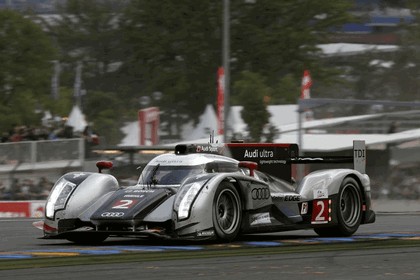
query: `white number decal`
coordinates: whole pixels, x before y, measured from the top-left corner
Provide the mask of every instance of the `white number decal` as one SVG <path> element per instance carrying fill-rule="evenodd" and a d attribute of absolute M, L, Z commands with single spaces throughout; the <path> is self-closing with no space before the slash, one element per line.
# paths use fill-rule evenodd
<path fill-rule="evenodd" d="M 326 200 L 317 200 L 313 201 L 312 218 L 311 223 L 314 224 L 318 224 L 327 223 L 331 220 L 330 215 L 331 209 L 330 211 L 331 200 L 330 200 L 324 199 Z"/>
<path fill-rule="evenodd" d="M 129 209 L 134 202 L 134 200 L 120 200 L 111 208 L 114 209 Z"/>
<path fill-rule="evenodd" d="M 315 219 L 315 221 L 325 221 L 325 217 L 323 215 L 325 207 L 324 202 L 325 201 L 319 200 L 321 201 L 317 201 L 317 206 L 320 206 L 320 209 L 318 214 Z"/>

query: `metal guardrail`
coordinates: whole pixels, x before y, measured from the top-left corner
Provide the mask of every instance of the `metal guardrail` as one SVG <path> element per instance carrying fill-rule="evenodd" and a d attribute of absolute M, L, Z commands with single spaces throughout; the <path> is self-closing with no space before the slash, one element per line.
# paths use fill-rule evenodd
<path fill-rule="evenodd" d="M 83 138 L 74 138 L 72 139 L 47 140 L 4 143 L 0 144 L 0 171 L 7 172 L 20 169 L 20 167 L 27 166 L 34 169 L 41 167 L 48 168 L 48 166 L 54 167 L 58 167 L 66 163 L 71 164 L 77 161 L 78 165 L 82 165 L 85 157 L 85 142 Z M 59 163 L 61 164 L 54 165 L 54 163 Z"/>

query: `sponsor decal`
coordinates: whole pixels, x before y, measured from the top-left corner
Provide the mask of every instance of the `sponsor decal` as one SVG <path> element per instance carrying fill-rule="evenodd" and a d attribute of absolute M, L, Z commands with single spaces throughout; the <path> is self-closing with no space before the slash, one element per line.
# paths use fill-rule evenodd
<path fill-rule="evenodd" d="M 262 224 L 271 224 L 271 221 L 269 213 L 268 212 L 266 213 L 261 213 L 255 214 L 250 217 L 250 225 L 252 226 Z"/>
<path fill-rule="evenodd" d="M 313 192 L 314 199 L 319 199 L 328 198 L 328 189 L 326 188 L 322 188 L 318 189 L 314 189 Z"/>
<path fill-rule="evenodd" d="M 262 165 L 279 164 L 285 164 L 288 162 L 285 160 L 260 160 L 260 164 Z"/>
<path fill-rule="evenodd" d="M 73 173 L 73 178 L 76 178 L 81 177 L 85 175 L 85 173 L 75 173 L 74 175 Z"/>
<path fill-rule="evenodd" d="M 300 195 L 287 195 L 284 197 L 284 201 L 300 201 Z"/>
<path fill-rule="evenodd" d="M 144 196 L 145 195 L 135 194 L 126 194 L 128 195 L 124 195 L 124 197 L 131 198 L 143 198 Z"/>
<path fill-rule="evenodd" d="M 105 212 L 101 214 L 101 217 L 122 217 L 126 214 L 122 212 Z"/>
<path fill-rule="evenodd" d="M 197 236 L 199 237 L 203 237 L 214 236 L 215 234 L 214 230 L 205 230 L 207 231 L 203 231 L 197 232 Z"/>
<path fill-rule="evenodd" d="M 264 150 L 266 149 L 260 150 L 257 149 L 251 150 L 246 149 L 244 153 L 244 158 L 273 158 L 274 156 L 274 152 L 270 150 Z"/>
<path fill-rule="evenodd" d="M 354 152 L 354 157 L 357 158 L 363 158 L 367 157 L 365 155 L 365 150 L 361 149 L 355 149 Z"/>
<path fill-rule="evenodd" d="M 270 192 L 268 188 L 255 188 L 251 190 L 251 196 L 253 200 L 264 200 L 269 198 L 270 196 Z"/>
<path fill-rule="evenodd" d="M 153 193 L 156 191 L 152 189 L 139 189 L 141 190 L 136 190 L 133 192 L 144 193 Z"/>
<path fill-rule="evenodd" d="M 197 145 L 196 148 L 196 152 L 199 153 L 219 153 L 220 151 L 220 147 L 207 145 Z"/>
<path fill-rule="evenodd" d="M 297 194 L 278 194 L 278 199 L 281 201 L 299 201 L 301 200 L 301 196 Z"/>
<path fill-rule="evenodd" d="M 168 165 L 178 165 L 176 164 L 182 165 L 187 163 L 187 161 L 180 159 L 155 159 L 153 163 L 157 164 Z"/>
<path fill-rule="evenodd" d="M 127 189 L 123 192 L 128 193 L 153 193 L 156 191 L 153 189 Z"/>
<path fill-rule="evenodd" d="M 304 215 L 308 213 L 308 204 L 307 202 L 303 202 L 301 206 L 301 215 Z"/>

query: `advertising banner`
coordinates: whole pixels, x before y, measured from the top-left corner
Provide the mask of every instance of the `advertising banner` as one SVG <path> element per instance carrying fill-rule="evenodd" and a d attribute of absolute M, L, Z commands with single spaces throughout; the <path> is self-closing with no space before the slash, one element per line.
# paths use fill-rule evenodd
<path fill-rule="evenodd" d="M 43 217 L 44 213 L 44 209 L 45 201 L 0 201 L 0 218 L 39 218 Z"/>

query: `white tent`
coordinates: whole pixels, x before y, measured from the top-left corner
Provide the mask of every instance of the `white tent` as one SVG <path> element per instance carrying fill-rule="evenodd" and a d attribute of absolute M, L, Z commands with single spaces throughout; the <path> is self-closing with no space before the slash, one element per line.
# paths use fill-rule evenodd
<path fill-rule="evenodd" d="M 76 105 L 74 105 L 71 112 L 70 113 L 66 123 L 66 125 L 73 127 L 73 131 L 76 132 L 82 132 L 85 128 L 87 125 L 87 121 L 86 123 L 85 117 L 80 108 Z"/>
<path fill-rule="evenodd" d="M 302 151 L 331 151 L 348 149 L 352 148 L 353 140 L 365 140 L 368 147 L 383 145 L 390 143 L 397 143 L 410 141 L 420 139 L 420 129 L 408 130 L 396 133 L 388 134 L 340 134 L 304 133 L 301 138 L 303 143 L 299 143 L 298 125 L 298 118 L 297 105 L 278 105 L 267 107 L 271 114 L 270 122 L 279 129 L 281 133 L 274 142 L 279 143 L 298 143 Z M 216 132 L 217 126 L 217 119 L 213 108 L 209 105 L 201 117 L 198 125 L 194 128 L 183 132 L 186 137 L 178 143 L 209 143 L 209 135 L 208 130 L 213 128 Z M 302 127 L 307 131 L 311 129 L 340 124 L 345 122 L 365 120 L 380 116 L 380 114 L 365 115 L 306 121 L 302 123 Z M 138 140 L 139 130 L 137 122 L 127 124 L 122 130 L 126 135 L 120 145 L 123 146 L 138 145 Z M 241 106 L 232 106 L 229 119 L 234 132 L 242 132 L 246 131 L 246 125 L 240 116 Z M 221 142 L 223 138 L 216 135 L 214 140 Z M 184 127 L 191 127 L 189 123 Z"/>
<path fill-rule="evenodd" d="M 203 114 L 199 117 L 199 121 L 197 125 L 193 128 L 192 124 L 184 125 L 182 134 L 184 139 L 198 139 L 208 137 L 212 131 L 217 131 L 217 117 L 214 109 L 212 105 L 207 105 Z"/>
<path fill-rule="evenodd" d="M 183 136 L 182 143 L 198 141 L 196 139 L 203 139 L 203 141 L 208 141 L 211 131 L 217 131 L 217 116 L 212 106 L 208 105 L 202 115 L 200 116 L 198 124 L 194 127 L 191 122 L 184 125 L 183 128 Z M 270 123 L 274 126 L 279 129 L 283 136 L 288 132 L 296 132 L 298 129 L 298 105 L 272 105 L 267 108 L 271 115 L 270 119 Z M 309 121 L 305 121 L 302 125 L 303 128 L 307 129 L 339 124 L 344 122 L 371 118 L 379 116 L 373 113 L 373 115 L 369 115 L 346 117 Z M 229 122 L 233 133 L 241 133 L 245 138 L 247 135 L 247 126 L 241 116 L 242 106 L 232 106 L 229 115 Z M 137 121 L 129 123 L 121 129 L 125 136 L 119 146 L 129 146 L 138 145 L 139 141 L 139 128 L 138 123 Z M 282 141 L 284 139 L 278 139 Z"/>
<path fill-rule="evenodd" d="M 125 136 L 122 140 L 119 146 L 135 146 L 139 145 L 139 125 L 138 121 L 134 122 L 131 122 L 126 124 L 121 130 L 125 135 Z"/>
<path fill-rule="evenodd" d="M 208 138 L 211 131 L 217 131 L 217 117 L 215 111 L 211 105 L 207 105 L 204 113 L 200 116 L 199 123 L 194 127 L 186 125 L 183 128 L 183 136 L 186 141 L 203 138 Z M 269 120 L 271 124 L 277 127 L 285 125 L 292 125 L 297 123 L 298 117 L 297 111 L 298 107 L 297 105 L 271 105 L 267 107 L 267 109 L 271 115 Z M 246 137 L 247 134 L 247 124 L 242 120 L 241 113 L 243 106 L 232 106 L 230 109 L 229 119 L 230 129 L 235 133 L 239 133 Z"/>
<path fill-rule="evenodd" d="M 326 57 L 337 56 L 342 56 L 357 55 L 363 53 L 370 52 L 368 51 L 375 52 L 393 52 L 399 49 L 399 46 L 395 45 L 384 45 L 366 44 L 344 43 L 332 43 L 328 44 L 321 44 L 317 46 Z"/>

